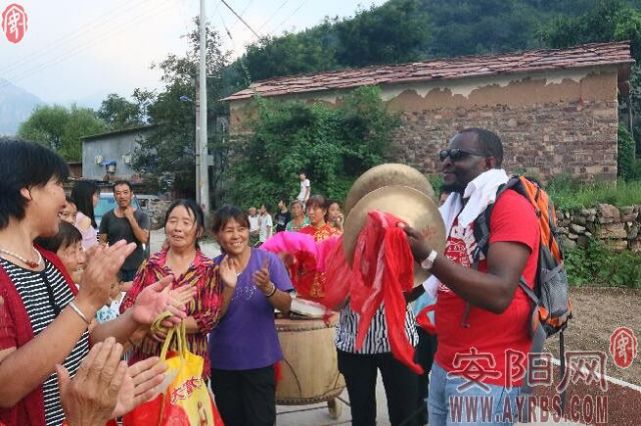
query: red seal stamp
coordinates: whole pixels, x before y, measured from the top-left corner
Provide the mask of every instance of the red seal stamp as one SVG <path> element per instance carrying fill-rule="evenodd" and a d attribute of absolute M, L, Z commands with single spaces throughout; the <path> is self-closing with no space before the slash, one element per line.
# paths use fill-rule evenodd
<path fill-rule="evenodd" d="M 8 41 L 15 43 L 19 43 L 23 38 L 27 30 L 27 15 L 23 7 L 14 3 L 6 7 L 2 14 L 2 28 Z"/>
<path fill-rule="evenodd" d="M 625 369 L 630 366 L 637 354 L 637 339 L 632 329 L 625 327 L 617 327 L 610 336 L 610 343 L 609 350 L 614 362 L 617 367 Z"/>

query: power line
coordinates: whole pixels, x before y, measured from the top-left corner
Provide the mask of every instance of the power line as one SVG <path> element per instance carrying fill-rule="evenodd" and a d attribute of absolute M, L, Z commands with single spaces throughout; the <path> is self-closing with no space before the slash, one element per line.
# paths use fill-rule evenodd
<path fill-rule="evenodd" d="M 243 9 L 240 13 L 240 16 L 244 16 L 246 11 L 248 10 L 250 6 L 253 2 L 253 0 L 249 0 L 245 5 Z M 239 21 L 237 21 L 233 23 L 230 29 L 230 30 L 234 30 L 238 22 Z"/>
<path fill-rule="evenodd" d="M 49 67 L 57 64 L 93 46 L 99 41 L 108 37 L 118 32 L 123 28 L 137 23 L 153 16 L 157 16 L 168 11 L 171 7 L 170 2 L 165 2 L 164 6 L 154 8 L 152 13 L 146 13 L 140 14 L 128 21 L 119 24 L 113 27 L 108 31 L 90 40 L 84 40 L 84 43 L 72 47 L 62 54 L 52 59 L 43 62 L 27 70 L 22 72 L 14 77 L 8 78 L 6 82 L 0 82 L 0 89 L 7 86 L 10 81 L 16 82 L 39 72 Z"/>
<path fill-rule="evenodd" d="M 51 55 L 56 53 L 55 50 L 60 46 L 68 45 L 68 42 L 80 38 L 81 35 L 102 25 L 107 25 L 116 17 L 151 1 L 152 0 L 139 0 L 138 4 L 125 1 L 110 11 L 102 14 L 81 26 L 77 29 L 58 38 L 39 49 L 37 49 L 6 66 L 0 69 L 0 76 L 9 72 L 25 63 L 29 63 L 35 57 L 41 57 L 44 55 Z"/>
<path fill-rule="evenodd" d="M 221 0 L 222 3 L 240 20 L 255 36 L 259 39 L 261 38 L 257 32 L 253 30 L 249 24 L 237 13 L 229 5 L 225 0 Z"/>
<path fill-rule="evenodd" d="M 301 4 L 286 18 L 279 24 L 276 26 L 274 30 L 269 33 L 275 33 L 276 30 L 281 27 L 290 19 L 300 10 L 307 0 L 302 0 Z"/>
<path fill-rule="evenodd" d="M 283 7 L 289 0 L 284 0 L 281 4 L 259 28 L 258 31 L 261 31 L 274 17 Z"/>

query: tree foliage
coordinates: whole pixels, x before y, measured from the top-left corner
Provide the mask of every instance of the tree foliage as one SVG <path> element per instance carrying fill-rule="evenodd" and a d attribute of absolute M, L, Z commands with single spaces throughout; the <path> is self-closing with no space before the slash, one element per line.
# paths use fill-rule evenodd
<path fill-rule="evenodd" d="M 141 146 L 134 157 L 134 168 L 151 177 L 153 181 L 170 186 L 163 188 L 176 191 L 181 196 L 195 197 L 195 132 L 196 84 L 199 62 L 199 34 L 197 29 L 188 34 L 191 46 L 184 56 L 172 54 L 155 66 L 163 71 L 162 81 L 166 84 L 164 90 L 156 96 L 147 108 L 148 122 L 155 126 L 148 138 L 141 142 Z M 211 150 L 215 151 L 220 148 L 216 143 L 220 139 L 215 125 L 217 117 L 227 116 L 226 105 L 218 101 L 223 95 L 223 69 L 228 63 L 228 55 L 221 50 L 221 44 L 219 34 L 208 28 L 206 45 L 207 49 L 207 112 L 209 128 L 208 142 Z M 224 171 L 223 167 L 214 167 L 214 181 L 216 182 Z"/>
<path fill-rule="evenodd" d="M 312 182 L 313 192 L 323 194 L 332 198 L 343 199 L 353 180 L 367 169 L 382 162 L 389 151 L 392 133 L 400 123 L 399 118 L 387 112 L 377 88 L 363 87 L 346 96 L 339 105 L 333 107 L 321 103 L 281 102 L 258 98 L 253 106 L 257 109 L 257 118 L 251 125 L 252 134 L 239 143 L 231 173 L 232 177 L 229 196 L 230 200 L 240 205 L 259 202 L 272 203 L 280 197 L 293 197 L 298 190 L 298 172 L 304 169 Z"/>
<path fill-rule="evenodd" d="M 80 161 L 82 157 L 82 150 L 81 137 L 101 133 L 107 129 L 106 125 L 96 114 L 92 109 L 78 107 L 73 105 L 69 108 L 58 105 L 37 107 L 28 119 L 22 123 L 18 130 L 18 135 L 23 138 L 40 143 L 56 151 L 68 161 Z"/>
<path fill-rule="evenodd" d="M 541 32 L 543 40 L 551 47 L 562 48 L 585 43 L 630 40 L 632 53 L 637 61 L 641 58 L 641 12 L 623 0 L 598 0 L 593 8 L 589 9 L 582 14 L 574 17 L 560 16 L 555 17 Z"/>
<path fill-rule="evenodd" d="M 107 123 L 111 130 L 120 130 L 138 127 L 147 124 L 147 109 L 154 100 L 154 96 L 151 91 L 139 89 L 135 89 L 133 95 L 134 102 L 128 100 L 114 93 L 110 94 L 102 102 L 100 107 L 97 112 L 97 116 Z"/>

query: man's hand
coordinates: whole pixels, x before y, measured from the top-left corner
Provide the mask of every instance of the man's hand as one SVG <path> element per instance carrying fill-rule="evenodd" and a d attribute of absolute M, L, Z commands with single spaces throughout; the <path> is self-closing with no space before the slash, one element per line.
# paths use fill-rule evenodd
<path fill-rule="evenodd" d="M 133 307 L 133 319 L 138 323 L 142 325 L 151 325 L 162 312 L 169 311 L 173 316 L 168 320 L 172 327 L 186 317 L 185 309 L 185 305 L 194 298 L 196 292 L 196 288 L 191 286 L 184 286 L 171 290 L 170 288 L 174 277 L 171 275 L 163 278 L 157 282 L 147 287 L 139 294 Z"/>
<path fill-rule="evenodd" d="M 166 389 L 160 389 L 158 385 L 162 384 L 165 377 L 166 365 L 160 362 L 159 357 L 152 357 L 139 361 L 128 368 L 122 386 L 118 395 L 118 402 L 111 416 L 112 418 L 119 417 L 129 412 L 140 404 L 152 399 Z"/>
<path fill-rule="evenodd" d="M 94 345 L 87 356 L 82 362 L 75 377 L 71 379 L 66 368 L 60 365 L 56 365 L 59 383 L 61 403 L 69 426 L 90 426 L 103 424 L 110 419 L 118 400 L 118 395 L 124 382 L 127 371 L 126 362 L 120 360 L 123 349 L 112 337 Z"/>
<path fill-rule="evenodd" d="M 137 247 L 134 243 L 127 244 L 123 239 L 110 246 L 97 246 L 93 247 L 88 251 L 87 258 L 87 263 L 84 269 L 82 283 L 77 298 L 78 304 L 82 307 L 88 305 L 94 312 L 108 302 L 111 284 L 117 280 L 117 274 L 125 260 Z M 86 316 L 93 316 L 93 313 L 87 314 L 85 311 Z"/>
<path fill-rule="evenodd" d="M 414 257 L 417 262 L 420 263 L 428 257 L 432 250 L 432 249 L 425 241 L 420 233 L 416 230 L 403 222 L 399 222 L 398 227 L 402 228 L 406 234 Z"/>
<path fill-rule="evenodd" d="M 135 220 L 134 211 L 135 211 L 133 207 L 130 205 L 123 209 L 121 207 L 121 211 L 124 217 L 129 221 Z"/>

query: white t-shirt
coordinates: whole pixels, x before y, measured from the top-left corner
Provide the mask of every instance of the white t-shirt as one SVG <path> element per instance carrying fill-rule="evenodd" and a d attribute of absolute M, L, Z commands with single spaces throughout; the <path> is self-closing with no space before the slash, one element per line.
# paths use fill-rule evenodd
<path fill-rule="evenodd" d="M 264 215 L 259 215 L 259 242 L 265 242 L 272 235 L 273 231 L 273 224 L 271 216 L 267 213 Z M 268 228 L 270 229 L 268 234 Z"/>
<path fill-rule="evenodd" d="M 309 179 L 305 179 L 305 180 L 300 182 L 300 191 L 298 196 L 297 197 L 298 201 L 305 202 L 307 197 L 306 196 L 307 192 L 308 194 L 307 188 L 310 188 L 311 184 Z"/>
<path fill-rule="evenodd" d="M 258 215 L 254 216 L 248 216 L 250 229 L 249 228 L 250 232 L 252 232 L 257 231 L 259 228 L 259 219 Z"/>

